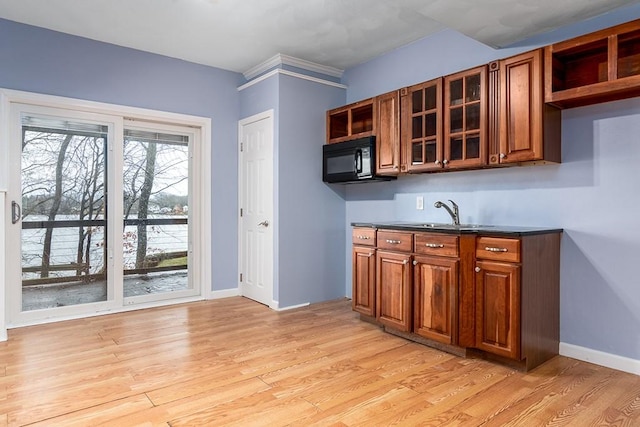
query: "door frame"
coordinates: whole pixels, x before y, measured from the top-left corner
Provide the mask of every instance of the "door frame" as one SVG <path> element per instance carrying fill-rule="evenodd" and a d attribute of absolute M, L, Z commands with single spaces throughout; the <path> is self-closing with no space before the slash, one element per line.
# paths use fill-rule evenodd
<path fill-rule="evenodd" d="M 4 221 L 0 222 L 0 267 L 6 267 L 5 224 L 10 203 L 6 193 L 9 181 L 7 164 L 9 160 L 6 156 L 11 139 L 10 109 L 13 103 L 79 111 L 79 112 L 118 116 L 135 121 L 169 123 L 198 129 L 200 133 L 200 144 L 194 147 L 193 175 L 202 178 L 193 187 L 193 198 L 200 202 L 193 208 L 197 210 L 193 226 L 196 231 L 192 249 L 194 253 L 193 280 L 201 283 L 201 292 L 200 296 L 181 299 L 180 302 L 194 301 L 213 298 L 211 275 L 211 118 L 92 101 L 0 88 L 0 165 L 0 203 L 4 197 L 3 212 Z M 7 339 L 7 328 L 65 320 L 86 316 L 76 316 L 72 315 L 16 324 L 7 324 L 7 275 L 6 268 L 0 268 L 0 342 Z M 154 301 L 130 306 L 123 305 L 90 314 L 97 315 L 134 310 L 172 304 L 177 301 Z"/>
<path fill-rule="evenodd" d="M 237 274 L 239 295 L 243 296 L 243 282 L 241 281 L 242 267 L 244 263 L 243 248 L 243 221 L 240 214 L 242 208 L 243 192 L 243 164 L 241 143 L 243 143 L 243 127 L 251 123 L 267 119 L 271 120 L 272 160 L 271 158 L 272 170 L 272 189 L 273 219 L 271 224 L 273 237 L 272 246 L 273 254 L 272 259 L 270 289 L 271 298 L 267 305 L 272 309 L 277 310 L 278 304 L 274 294 L 276 282 L 278 261 L 277 242 L 277 209 L 276 196 L 277 180 L 275 148 L 275 111 L 271 109 L 245 118 L 238 121 L 238 218 L 238 270 Z"/>

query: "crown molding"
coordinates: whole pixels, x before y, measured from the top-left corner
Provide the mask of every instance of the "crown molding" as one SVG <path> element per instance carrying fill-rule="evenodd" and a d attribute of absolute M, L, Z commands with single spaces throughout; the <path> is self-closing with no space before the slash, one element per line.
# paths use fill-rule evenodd
<path fill-rule="evenodd" d="M 264 74 L 238 87 L 237 90 L 240 91 L 259 83 L 273 76 L 278 75 L 285 75 L 313 82 L 343 89 L 347 89 L 347 86 L 342 84 L 331 81 L 325 80 L 294 72 L 286 70 L 280 69 L 274 69 L 269 72 Z"/>
<path fill-rule="evenodd" d="M 282 65 L 288 65 L 305 70 L 338 78 L 341 78 L 344 70 L 328 66 L 281 54 L 276 54 L 276 55 L 244 72 L 243 74 L 245 79 L 250 80 L 269 70 Z"/>

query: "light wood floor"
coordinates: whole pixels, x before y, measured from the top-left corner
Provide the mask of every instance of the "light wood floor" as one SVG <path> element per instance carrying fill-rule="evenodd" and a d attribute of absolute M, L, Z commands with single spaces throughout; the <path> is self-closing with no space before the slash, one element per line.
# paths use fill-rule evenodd
<path fill-rule="evenodd" d="M 358 320 L 350 309 L 349 301 L 335 301 L 279 314 L 249 300 L 238 297 L 9 330 L 9 342 L 0 343 L 0 425 L 86 426 L 183 425 L 297 426 L 320 425 L 351 426 L 423 425 L 468 426 L 565 426 L 640 426 L 640 377 L 558 356 L 526 375 L 487 361 L 458 358 L 382 332 L 376 327 Z"/>

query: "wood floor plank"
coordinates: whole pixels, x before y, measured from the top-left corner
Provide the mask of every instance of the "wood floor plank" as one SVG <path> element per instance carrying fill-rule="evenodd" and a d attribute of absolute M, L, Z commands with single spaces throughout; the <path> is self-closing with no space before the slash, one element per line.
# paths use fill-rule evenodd
<path fill-rule="evenodd" d="M 474 426 L 544 425 L 555 426 L 640 426 L 640 377 L 563 357 L 556 357 L 527 374 L 485 360 L 465 359 L 404 340 L 358 318 L 347 300 L 332 301 L 280 313 L 239 296 L 225 299 L 149 309 L 9 330 L 9 341 L 0 344 L 0 426 L 47 425 L 163 426 L 202 425 L 334 426 L 421 425 Z"/>

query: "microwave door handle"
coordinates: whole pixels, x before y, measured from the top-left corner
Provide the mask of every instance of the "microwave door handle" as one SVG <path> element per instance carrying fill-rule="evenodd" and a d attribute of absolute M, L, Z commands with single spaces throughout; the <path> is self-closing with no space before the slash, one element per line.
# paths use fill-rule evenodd
<path fill-rule="evenodd" d="M 355 152 L 355 157 L 354 161 L 355 171 L 357 173 L 362 173 L 362 150 L 358 148 Z"/>

